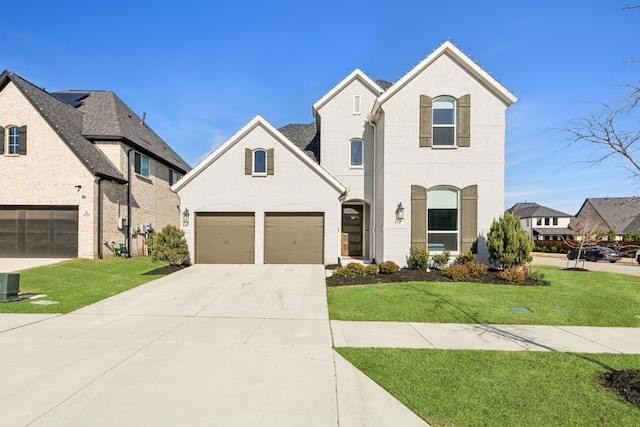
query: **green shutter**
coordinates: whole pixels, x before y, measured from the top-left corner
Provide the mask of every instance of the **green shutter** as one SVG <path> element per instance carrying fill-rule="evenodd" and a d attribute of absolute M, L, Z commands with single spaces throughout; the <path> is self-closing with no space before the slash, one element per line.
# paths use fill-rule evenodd
<path fill-rule="evenodd" d="M 426 95 L 420 95 L 420 107 L 419 140 L 419 147 L 432 147 L 432 98 Z"/>
<path fill-rule="evenodd" d="M 463 96 L 458 99 L 457 108 L 457 117 L 458 121 L 457 125 L 458 141 L 457 143 L 458 147 L 470 147 L 470 95 L 468 94 Z"/>
<path fill-rule="evenodd" d="M 477 185 L 471 185 L 462 189 L 461 204 L 461 252 L 471 251 L 478 238 L 478 192 Z"/>
<path fill-rule="evenodd" d="M 0 154 L 4 154 L 5 140 L 5 129 L 1 127 L 0 128 Z"/>
<path fill-rule="evenodd" d="M 267 175 L 274 175 L 274 148 L 267 150 Z"/>
<path fill-rule="evenodd" d="M 427 244 L 427 189 L 421 186 L 413 185 L 411 187 L 411 247 L 421 247 L 426 248 Z"/>
<path fill-rule="evenodd" d="M 245 175 L 252 175 L 252 159 L 253 153 L 251 149 L 247 148 L 245 148 Z"/>
<path fill-rule="evenodd" d="M 19 143 L 18 154 L 21 155 L 26 155 L 27 153 L 27 127 L 26 125 L 19 127 Z"/>

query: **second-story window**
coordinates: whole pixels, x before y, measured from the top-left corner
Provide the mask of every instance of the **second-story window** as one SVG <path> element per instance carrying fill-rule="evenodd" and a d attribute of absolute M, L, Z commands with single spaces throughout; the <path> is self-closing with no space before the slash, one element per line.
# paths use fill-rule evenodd
<path fill-rule="evenodd" d="M 455 146 L 455 100 L 448 97 L 435 98 L 433 102 L 433 146 Z"/>
<path fill-rule="evenodd" d="M 355 139 L 350 141 L 350 167 L 363 167 L 363 141 L 359 139 Z"/>
<path fill-rule="evenodd" d="M 171 169 L 169 169 L 169 185 L 173 185 L 175 183 L 179 180 L 180 176 L 177 172 Z"/>
<path fill-rule="evenodd" d="M 148 157 L 136 152 L 134 156 L 134 169 L 135 173 L 141 175 L 145 177 L 149 177 L 150 173 L 150 165 Z"/>
<path fill-rule="evenodd" d="M 267 175 L 267 154 L 265 150 L 261 149 L 258 149 L 253 152 L 253 175 Z"/>

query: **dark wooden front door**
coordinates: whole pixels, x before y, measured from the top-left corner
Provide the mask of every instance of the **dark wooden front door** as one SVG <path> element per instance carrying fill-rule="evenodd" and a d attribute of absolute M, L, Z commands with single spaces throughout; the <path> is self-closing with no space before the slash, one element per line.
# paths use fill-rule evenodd
<path fill-rule="evenodd" d="M 342 218 L 341 251 L 342 256 L 363 256 L 363 205 L 344 205 L 342 208 Z"/>

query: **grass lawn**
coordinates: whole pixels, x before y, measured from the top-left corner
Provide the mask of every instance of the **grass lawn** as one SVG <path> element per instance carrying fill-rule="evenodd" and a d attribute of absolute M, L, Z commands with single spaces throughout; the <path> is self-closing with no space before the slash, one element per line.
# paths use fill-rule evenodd
<path fill-rule="evenodd" d="M 533 266 L 534 270 L 542 273 L 551 282 L 550 286 L 525 286 L 446 282 L 416 282 L 327 287 L 330 318 L 336 320 L 374 321 L 398 321 L 450 323 L 510 324 L 639 327 L 640 321 L 640 277 L 613 273 L 565 271 L 557 267 L 543 266 Z M 528 308 L 532 313 L 518 313 L 509 309 L 514 308 Z"/>
<path fill-rule="evenodd" d="M 21 301 L 4 303 L 0 304 L 0 313 L 67 313 L 108 297 L 119 293 L 160 277 L 162 275 L 146 275 L 144 274 L 164 266 L 166 264 L 153 263 L 150 258 L 113 258 L 101 260 L 74 259 L 52 265 L 33 268 L 20 271 L 20 293 L 46 294 L 45 300 L 58 301 L 56 305 L 39 305 L 31 304 L 32 300 L 26 299 Z"/>
<path fill-rule="evenodd" d="M 338 348 L 339 353 L 433 426 L 592 426 L 599 425 L 640 426 L 640 409 L 619 399 L 614 393 L 600 385 L 599 375 L 607 371 L 606 366 L 616 369 L 640 369 L 640 355 L 598 354 L 580 354 L 545 352 L 459 351 L 408 349 Z"/>

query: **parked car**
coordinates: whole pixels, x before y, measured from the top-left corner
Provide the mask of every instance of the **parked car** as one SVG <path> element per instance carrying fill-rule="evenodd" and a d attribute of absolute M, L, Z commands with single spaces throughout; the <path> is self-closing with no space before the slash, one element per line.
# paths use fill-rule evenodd
<path fill-rule="evenodd" d="M 580 250 L 573 250 L 568 252 L 567 256 L 569 260 L 575 260 L 578 256 L 578 252 L 580 252 L 579 259 L 585 259 L 589 261 L 596 262 L 600 260 L 605 260 L 614 263 L 622 258 L 620 256 L 615 250 L 609 248 L 597 246 L 587 247 Z"/>

